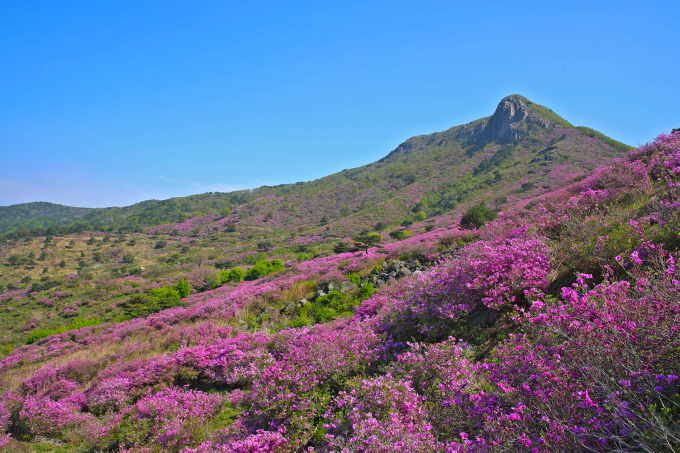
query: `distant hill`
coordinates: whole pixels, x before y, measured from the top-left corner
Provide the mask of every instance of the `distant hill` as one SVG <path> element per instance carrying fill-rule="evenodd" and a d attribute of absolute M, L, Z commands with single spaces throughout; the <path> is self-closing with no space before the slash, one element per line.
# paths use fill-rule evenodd
<path fill-rule="evenodd" d="M 264 231 L 327 224 L 339 235 L 352 233 L 359 224 L 384 221 L 391 222 L 420 211 L 429 216 L 453 210 L 459 205 L 484 200 L 502 207 L 504 198 L 523 198 L 569 181 L 626 153 L 631 147 L 586 127 L 575 127 L 548 108 L 534 103 L 519 94 L 502 99 L 493 115 L 440 132 L 410 138 L 379 161 L 308 182 L 261 187 L 253 190 L 224 193 L 209 193 L 165 200 L 148 200 L 131 206 L 94 209 L 69 207 L 51 203 L 39 202 L 0 207 L 0 234 L 13 236 L 23 229 L 26 235 L 63 234 L 85 230 L 138 230 L 145 227 L 181 222 L 189 218 L 219 213 L 228 208 L 234 212 L 238 221 Z"/>

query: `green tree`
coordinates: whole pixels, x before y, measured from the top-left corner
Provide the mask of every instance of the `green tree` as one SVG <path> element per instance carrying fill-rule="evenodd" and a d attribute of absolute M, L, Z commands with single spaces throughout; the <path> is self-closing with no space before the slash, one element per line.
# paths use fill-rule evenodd
<path fill-rule="evenodd" d="M 351 251 L 351 247 L 348 243 L 343 241 L 340 241 L 333 247 L 333 251 L 338 254 L 345 253 Z"/>
<path fill-rule="evenodd" d="M 20 281 L 20 282 L 25 284 L 28 285 L 31 281 L 31 277 L 29 276 L 24 276 Z"/>
<path fill-rule="evenodd" d="M 359 235 L 354 237 L 353 240 L 356 246 L 364 250 L 367 255 L 368 253 L 368 249 L 378 243 L 382 241 L 383 239 L 382 235 L 378 233 L 370 233 L 366 234 Z"/>
<path fill-rule="evenodd" d="M 63 260 L 59 263 L 59 267 L 63 269 L 66 267 L 67 263 Z"/>
<path fill-rule="evenodd" d="M 130 254 L 127 254 L 123 256 L 123 262 L 126 264 L 133 264 L 135 260 L 134 255 Z"/>
<path fill-rule="evenodd" d="M 420 211 L 414 215 L 414 219 L 417 221 L 421 221 L 425 220 L 427 216 L 424 211 Z"/>
<path fill-rule="evenodd" d="M 340 210 L 340 215 L 343 217 L 345 217 L 351 214 L 351 210 L 349 206 L 343 206 Z"/>
<path fill-rule="evenodd" d="M 237 231 L 237 226 L 235 223 L 231 223 L 229 224 L 228 225 L 226 231 L 232 233 Z"/>
<path fill-rule="evenodd" d="M 414 222 L 410 219 L 404 219 L 400 225 L 406 228 L 410 227 Z"/>
<path fill-rule="evenodd" d="M 258 241 L 258 248 L 264 250 L 265 252 L 270 250 L 273 247 L 273 243 L 272 239 L 268 238 L 263 238 Z"/>
<path fill-rule="evenodd" d="M 325 215 L 321 218 L 320 223 L 322 225 L 327 225 L 329 222 L 329 220 L 327 216 Z"/>
<path fill-rule="evenodd" d="M 493 220 L 497 217 L 497 213 L 488 207 L 483 203 L 470 207 L 464 214 L 461 219 L 460 224 L 461 228 L 466 229 L 472 229 L 479 228 L 489 221 Z"/>

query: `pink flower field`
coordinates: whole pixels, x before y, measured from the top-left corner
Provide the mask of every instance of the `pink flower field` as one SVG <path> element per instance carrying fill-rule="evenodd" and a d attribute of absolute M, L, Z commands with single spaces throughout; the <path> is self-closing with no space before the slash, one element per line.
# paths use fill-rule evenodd
<path fill-rule="evenodd" d="M 449 217 L 438 217 L 430 230 L 401 241 L 383 242 L 367 250 L 288 260 L 273 272 L 253 279 L 233 278 L 211 286 L 211 275 L 201 263 L 167 279 L 122 278 L 111 283 L 126 288 L 118 304 L 131 304 L 146 293 L 188 281 L 194 290 L 174 306 L 118 322 L 78 326 L 17 346 L 0 361 L 0 444 L 15 450 L 38 439 L 49 439 L 62 451 L 215 453 L 296 452 L 528 452 L 680 452 L 680 218 L 680 133 L 664 134 L 621 159 L 557 190 L 538 190 L 528 199 L 509 200 L 499 217 L 478 229 L 464 231 Z M 174 232 L 176 241 L 185 240 L 196 227 L 198 239 L 220 218 L 215 215 L 152 228 L 151 235 Z M 73 292 L 55 291 L 37 302 L 75 315 L 81 309 Z M 568 164 L 551 168 L 548 178 L 571 179 L 575 175 Z M 418 200 L 425 190 L 417 184 L 402 192 L 399 199 Z M 259 212 L 286 200 L 270 196 L 258 200 Z M 310 234 L 288 239 L 292 246 L 323 240 Z M 352 230 L 349 219 L 333 226 L 339 238 Z M 0 302 L 25 296 L 26 290 L 18 289 L 1 295 Z M 218 221 L 224 226 L 246 214 L 237 211 Z M 417 260 L 419 270 L 409 270 L 396 265 Z M 266 221 L 282 225 L 290 219 L 273 216 Z"/>

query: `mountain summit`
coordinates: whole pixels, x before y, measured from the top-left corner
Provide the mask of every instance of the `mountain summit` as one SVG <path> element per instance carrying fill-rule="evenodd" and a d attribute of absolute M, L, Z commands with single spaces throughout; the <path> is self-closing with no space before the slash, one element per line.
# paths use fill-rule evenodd
<path fill-rule="evenodd" d="M 557 127 L 574 127 L 550 110 L 533 103 L 522 96 L 515 94 L 502 99 L 498 105 L 495 112 L 490 118 L 478 120 L 472 128 L 473 123 L 463 126 L 456 138 L 461 139 L 473 139 L 479 142 L 496 142 L 502 144 L 512 143 L 531 133 L 539 132 L 539 129 L 547 129 Z"/>

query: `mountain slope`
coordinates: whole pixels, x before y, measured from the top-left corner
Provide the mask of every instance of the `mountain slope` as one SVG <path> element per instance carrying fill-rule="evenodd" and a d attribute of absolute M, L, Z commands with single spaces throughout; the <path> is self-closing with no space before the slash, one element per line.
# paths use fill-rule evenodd
<path fill-rule="evenodd" d="M 268 225 L 252 220 L 249 224 L 264 228 L 273 225 L 286 228 L 318 224 L 325 215 L 331 223 L 343 221 L 346 217 L 367 214 L 370 221 L 393 221 L 406 215 L 413 207 L 432 215 L 453 209 L 459 204 L 478 199 L 483 193 L 492 192 L 494 197 L 511 196 L 520 188 L 525 187 L 519 196 L 532 195 L 534 187 L 561 184 L 617 157 L 631 148 L 589 128 L 575 127 L 549 109 L 534 103 L 518 94 L 502 99 L 493 115 L 437 133 L 412 137 L 377 162 L 324 177 L 317 180 L 227 193 L 209 193 L 160 201 L 150 200 L 127 207 L 98 209 L 74 208 L 46 203 L 30 203 L 0 208 L 0 234 L 35 229 L 34 235 L 45 234 L 41 229 L 70 225 L 62 233 L 88 229 L 131 229 L 178 222 L 194 217 L 217 213 L 228 207 L 241 213 L 240 220 L 257 217 L 261 220 L 270 210 L 277 221 Z M 424 197 L 426 201 L 414 201 Z"/>

